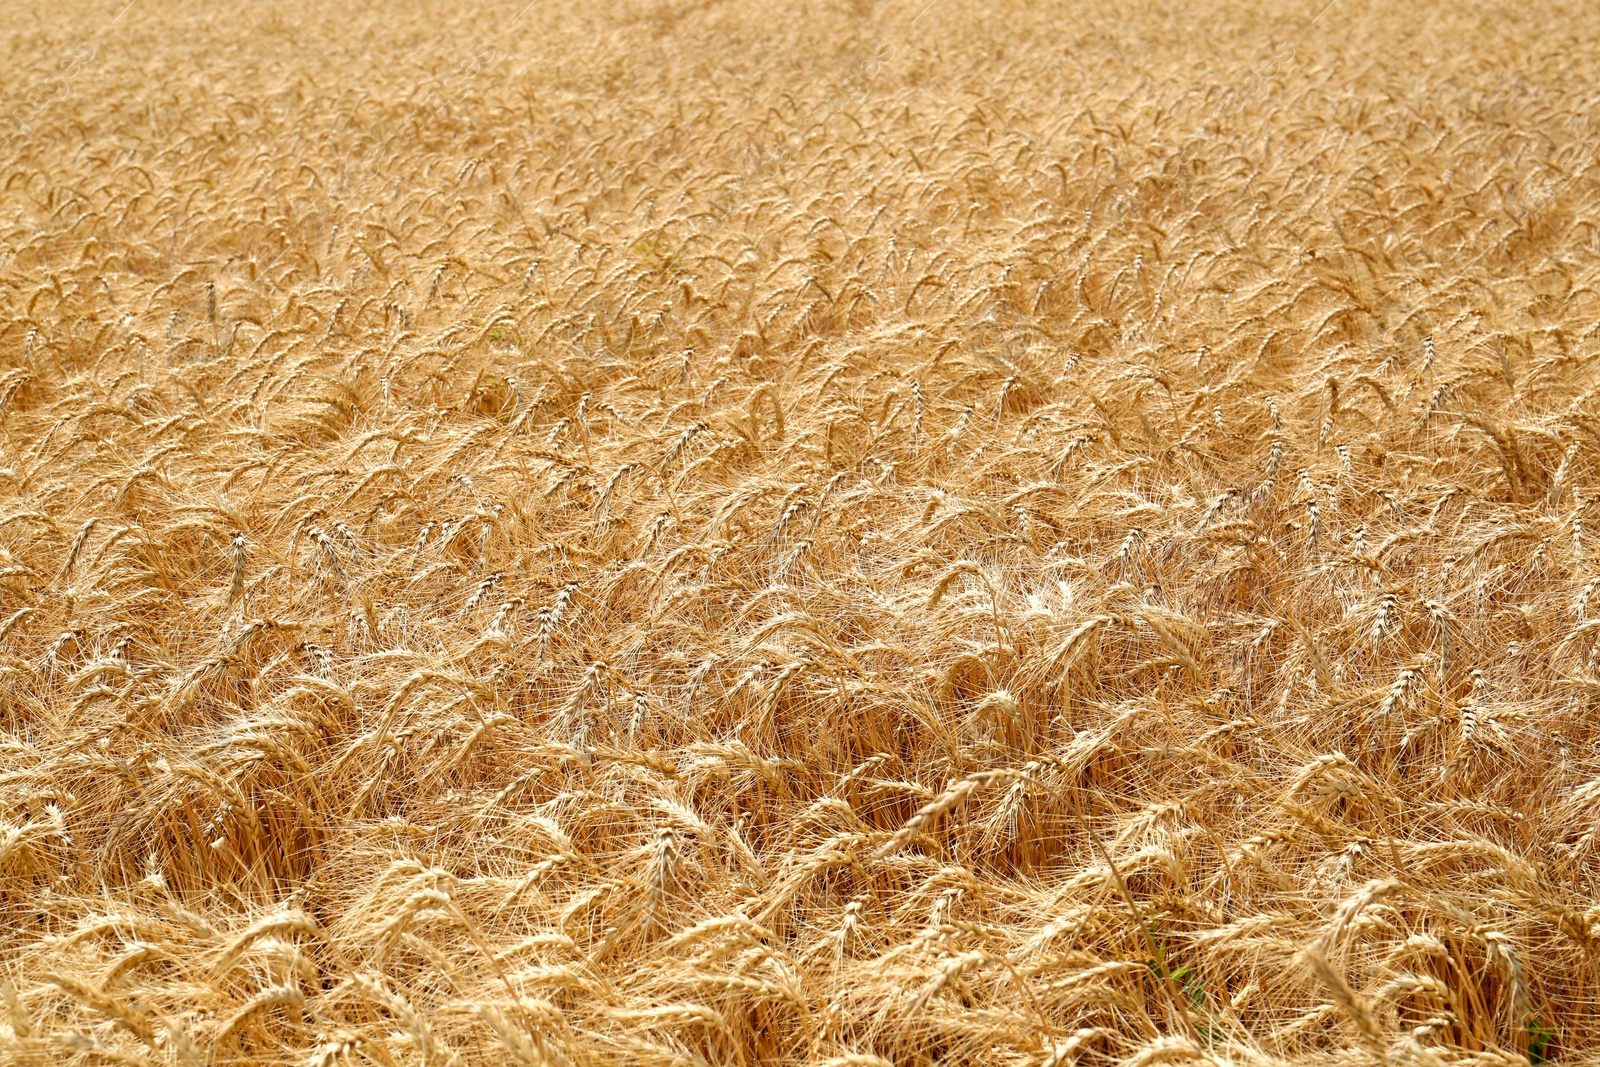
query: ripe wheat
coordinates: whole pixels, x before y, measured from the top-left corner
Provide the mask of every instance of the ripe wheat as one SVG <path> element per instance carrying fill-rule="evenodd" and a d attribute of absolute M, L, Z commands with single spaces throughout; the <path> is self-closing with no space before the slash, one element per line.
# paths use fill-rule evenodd
<path fill-rule="evenodd" d="M 0 13 L 0 835 L 0 1064 L 1020 1065 L 1600 1063 L 1600 642 L 1589 511 L 1600 497 L 1599 13 L 1579 3 L 1081 4 L 661 2 L 187 5 L 64 2 Z"/>

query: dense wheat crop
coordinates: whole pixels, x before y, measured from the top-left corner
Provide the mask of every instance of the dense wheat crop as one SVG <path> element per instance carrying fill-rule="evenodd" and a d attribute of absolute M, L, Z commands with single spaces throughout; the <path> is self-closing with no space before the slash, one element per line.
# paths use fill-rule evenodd
<path fill-rule="evenodd" d="M 1065 4 L 431 0 L 397 4 L 5 2 L 0 12 L 0 1062 L 4 1064 L 702 1065 L 1600 1063 L 1600 362 L 1600 11 L 1576 2 Z"/>

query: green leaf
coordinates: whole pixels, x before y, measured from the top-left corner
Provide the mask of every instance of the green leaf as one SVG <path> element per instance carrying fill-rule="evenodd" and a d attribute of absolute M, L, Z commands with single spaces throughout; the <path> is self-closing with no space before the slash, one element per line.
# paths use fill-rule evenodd
<path fill-rule="evenodd" d="M 1548 1048 L 1552 1039 L 1556 1036 L 1555 1031 L 1544 1024 L 1538 1017 L 1528 1020 L 1525 1028 L 1527 1036 L 1527 1056 L 1531 1064 L 1537 1066 L 1551 1063 Z"/>

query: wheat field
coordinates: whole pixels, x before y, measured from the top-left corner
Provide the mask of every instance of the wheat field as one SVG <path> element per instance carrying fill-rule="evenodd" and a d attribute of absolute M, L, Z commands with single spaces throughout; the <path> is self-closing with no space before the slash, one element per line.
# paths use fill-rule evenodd
<path fill-rule="evenodd" d="M 1600 9 L 1574 2 L 1081 2 L 661 0 L 352 1 L 0 3 L 0 1060 L 0 1064 L 597 1065 L 1488 1065 L 1600 1063 L 1600 520 Z"/>

